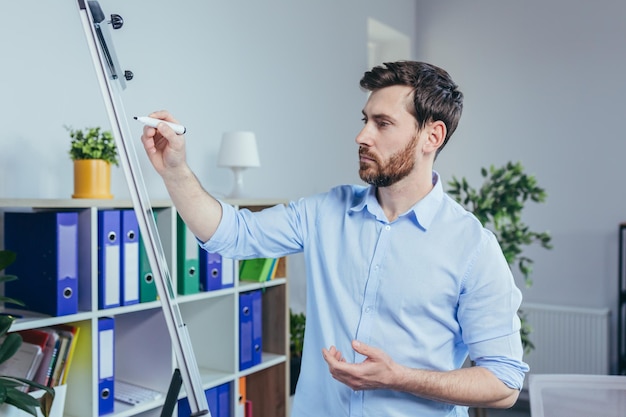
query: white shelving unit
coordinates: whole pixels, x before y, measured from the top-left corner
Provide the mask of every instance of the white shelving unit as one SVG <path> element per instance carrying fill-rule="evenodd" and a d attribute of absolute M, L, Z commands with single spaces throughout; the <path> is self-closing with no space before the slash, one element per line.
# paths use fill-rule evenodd
<path fill-rule="evenodd" d="M 53 317 L 27 312 L 13 324 L 11 332 L 66 323 L 80 327 L 78 342 L 68 378 L 64 417 L 98 417 L 97 320 L 101 317 L 115 316 L 115 373 L 117 378 L 163 392 L 163 400 L 131 406 L 116 401 L 114 412 L 105 416 L 118 417 L 134 416 L 155 417 L 159 415 L 176 363 L 160 301 L 156 301 L 102 310 L 98 309 L 97 228 L 97 213 L 99 209 L 132 208 L 131 200 L 31 199 L 0 199 L 0 247 L 4 248 L 4 213 L 12 211 L 65 210 L 79 212 L 79 312 L 72 315 Z M 204 390 L 226 383 L 230 384 L 232 417 L 236 415 L 239 398 L 238 389 L 240 377 L 245 377 L 247 399 L 252 400 L 254 416 L 286 417 L 287 413 L 289 390 L 289 340 L 286 259 L 280 258 L 275 279 L 264 283 L 239 282 L 236 278 L 234 287 L 182 296 L 175 298 L 188 331 L 199 368 Z M 244 370 L 238 370 L 239 340 L 238 294 L 262 288 L 263 322 L 263 346 L 262 363 Z M 172 287 L 176 289 L 176 245 L 173 239 L 176 235 L 176 212 L 171 201 L 152 201 L 153 210 L 159 213 L 158 228 L 172 278 Z M 285 202 L 276 200 L 254 200 L 229 200 L 234 206 L 254 211 Z M 232 270 L 237 278 L 238 267 L 234 264 Z"/>

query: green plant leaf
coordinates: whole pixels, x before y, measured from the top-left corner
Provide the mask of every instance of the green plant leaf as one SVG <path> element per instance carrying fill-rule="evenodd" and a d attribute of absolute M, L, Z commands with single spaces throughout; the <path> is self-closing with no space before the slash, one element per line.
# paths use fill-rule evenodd
<path fill-rule="evenodd" d="M 7 391 L 6 401 L 5 402 L 14 406 L 34 416 L 37 416 L 37 409 L 39 406 L 39 400 L 23 392 L 13 388 L 9 388 Z"/>
<path fill-rule="evenodd" d="M 0 315 L 0 337 L 4 336 L 7 333 L 15 319 L 13 316 L 9 315 Z"/>
<path fill-rule="evenodd" d="M 14 281 L 18 279 L 17 276 L 13 275 L 4 275 L 0 276 L 0 282 L 7 282 Z"/>
<path fill-rule="evenodd" d="M 11 333 L 6 336 L 3 342 L 0 346 L 0 363 L 4 362 L 13 356 L 19 349 L 22 343 L 22 337 L 17 333 Z"/>
<path fill-rule="evenodd" d="M 22 301 L 8 297 L 2 296 L 0 296 L 0 302 L 3 302 L 10 303 L 22 306 L 26 306 L 25 305 Z"/>
<path fill-rule="evenodd" d="M 54 397 L 55 393 L 54 389 L 51 387 L 46 386 L 38 383 L 34 381 L 19 377 L 9 377 L 11 380 L 16 381 L 16 386 L 22 386 L 26 385 L 30 387 L 35 389 L 42 390 L 51 395 Z"/>
<path fill-rule="evenodd" d="M 290 342 L 292 354 L 296 356 L 302 356 L 304 336 L 306 323 L 306 318 L 304 313 L 294 313 L 290 307 Z"/>
<path fill-rule="evenodd" d="M 26 306 L 25 305 L 22 301 L 18 300 L 8 297 L 0 295 L 0 302 L 9 303 L 11 303 L 22 306 Z M 5 276 L 0 276 L 0 283 L 4 283 L 14 281 L 18 279 L 18 277 L 13 275 L 3 275 Z M 2 255 L 2 251 L 0 251 L 0 255 Z"/>
<path fill-rule="evenodd" d="M 16 258 L 16 253 L 8 250 L 1 250 L 0 253 L 0 271 L 3 270 L 14 262 Z"/>
<path fill-rule="evenodd" d="M 82 129 L 74 129 L 66 125 L 65 128 L 69 132 L 71 140 L 69 153 L 71 160 L 92 159 L 101 159 L 113 165 L 119 166 L 117 148 L 114 139 L 110 131 L 104 131 L 99 127 L 94 127 Z"/>
<path fill-rule="evenodd" d="M 4 382 L 0 376 L 0 404 L 6 403 L 5 402 L 7 397 L 8 387 L 2 382 Z"/>
<path fill-rule="evenodd" d="M 0 394 L 0 405 L 4 402 L 11 404 L 30 413 L 31 407 L 40 407 L 43 415 L 47 417 L 49 415 L 51 406 L 55 396 L 55 392 L 53 388 L 41 385 L 41 384 L 22 378 L 14 377 L 0 376 L 0 393 L 5 393 L 3 399 Z M 38 399 L 24 393 L 21 389 L 26 386 L 45 391 L 42 396 Z"/>

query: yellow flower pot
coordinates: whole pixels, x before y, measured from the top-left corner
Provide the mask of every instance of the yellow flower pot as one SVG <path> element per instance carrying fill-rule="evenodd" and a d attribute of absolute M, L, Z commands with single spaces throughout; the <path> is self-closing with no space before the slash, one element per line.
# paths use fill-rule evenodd
<path fill-rule="evenodd" d="M 74 193 L 71 198 L 104 199 L 111 199 L 114 197 L 110 192 L 111 173 L 110 164 L 104 160 L 94 159 L 87 159 L 83 160 L 74 160 Z"/>

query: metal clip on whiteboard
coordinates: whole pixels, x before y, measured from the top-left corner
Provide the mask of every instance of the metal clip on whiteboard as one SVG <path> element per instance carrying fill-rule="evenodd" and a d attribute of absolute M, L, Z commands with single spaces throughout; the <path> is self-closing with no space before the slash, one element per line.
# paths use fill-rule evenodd
<path fill-rule="evenodd" d="M 143 179 L 120 94 L 126 87 L 126 82 L 134 78 L 131 71 L 121 71 L 109 32 L 109 27 L 116 29 L 124 25 L 121 16 L 113 14 L 110 21 L 106 21 L 104 13 L 97 1 L 78 0 L 79 11 L 85 34 L 116 143 L 142 236 L 146 243 L 146 250 L 151 268 L 154 272 L 157 289 L 179 367 L 174 373 L 170 386 L 170 391 L 180 389 L 179 377 L 184 384 L 192 412 L 192 417 L 210 414 L 202 386 L 199 370 L 187 331 L 174 296 L 170 275 Z M 173 406 L 170 411 L 167 406 L 162 409 L 162 417 L 173 412 Z"/>

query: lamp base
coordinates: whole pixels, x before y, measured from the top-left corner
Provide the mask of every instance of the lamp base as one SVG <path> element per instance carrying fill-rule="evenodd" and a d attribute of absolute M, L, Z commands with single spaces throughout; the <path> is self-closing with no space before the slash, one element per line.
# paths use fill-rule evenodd
<path fill-rule="evenodd" d="M 248 196 L 244 193 L 243 186 L 243 172 L 247 168 L 243 167 L 230 167 L 233 172 L 234 176 L 234 185 L 231 193 L 227 195 L 227 198 L 234 199 L 240 199 Z"/>

